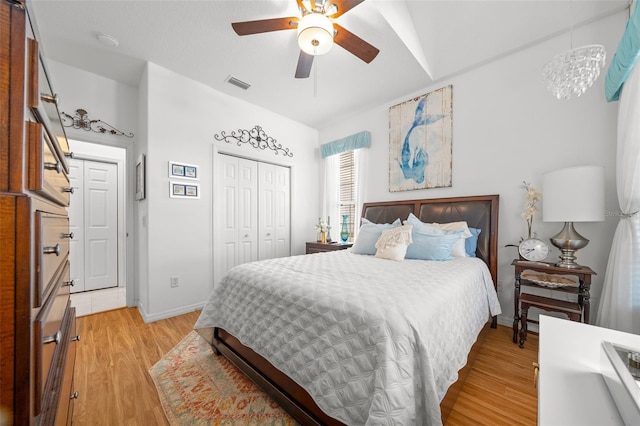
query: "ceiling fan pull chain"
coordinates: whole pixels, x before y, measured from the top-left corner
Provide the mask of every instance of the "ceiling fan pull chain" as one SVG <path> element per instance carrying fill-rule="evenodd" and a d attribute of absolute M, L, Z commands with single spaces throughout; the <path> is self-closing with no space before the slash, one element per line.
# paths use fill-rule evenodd
<path fill-rule="evenodd" d="M 317 63 L 318 61 L 317 56 L 313 63 L 314 69 L 314 98 L 317 98 Z M 316 50 L 314 47 L 314 56 L 316 56 Z"/>

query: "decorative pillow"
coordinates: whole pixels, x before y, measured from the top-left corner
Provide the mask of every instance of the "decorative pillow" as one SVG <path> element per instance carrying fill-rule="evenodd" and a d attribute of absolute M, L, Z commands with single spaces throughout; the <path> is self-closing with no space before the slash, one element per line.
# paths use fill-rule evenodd
<path fill-rule="evenodd" d="M 460 231 L 438 235 L 423 232 L 423 230 L 414 228 L 412 234 L 413 243 L 407 248 L 406 259 L 438 260 L 442 261 L 451 259 L 451 252 L 455 243 L 460 240 L 462 231 Z"/>
<path fill-rule="evenodd" d="M 375 245 L 377 249 L 375 257 L 399 261 L 404 259 L 405 257 L 408 245 L 412 243 L 412 225 L 405 225 L 395 228 L 383 230 L 381 235 Z"/>
<path fill-rule="evenodd" d="M 468 257 L 465 248 L 465 238 L 461 232 L 465 230 L 460 225 L 452 226 L 442 226 L 436 223 L 428 224 L 421 221 L 414 215 L 411 212 L 405 223 L 409 223 L 414 225 L 414 241 L 415 239 L 415 232 L 419 231 L 425 234 L 434 235 L 441 235 L 455 233 L 459 235 L 459 240 L 454 243 L 450 253 L 452 257 Z M 464 224 L 466 228 L 466 222 L 459 222 L 460 224 Z M 470 231 L 468 235 L 471 235 Z"/>
<path fill-rule="evenodd" d="M 445 234 L 445 231 L 437 227 L 423 222 L 414 215 L 411 212 L 404 224 L 409 224 L 413 225 L 413 231 L 419 230 L 423 233 L 433 235 L 441 235 Z"/>
<path fill-rule="evenodd" d="M 382 233 L 386 229 L 390 229 L 401 226 L 401 222 L 400 219 L 396 219 L 392 224 L 377 224 L 373 223 L 363 217 L 361 226 L 351 249 L 352 253 L 368 255 L 375 255 L 376 251 L 375 245 Z"/>
<path fill-rule="evenodd" d="M 466 221 L 458 221 L 460 222 L 440 223 L 431 223 L 431 225 L 440 229 L 447 231 L 457 231 L 462 230 L 464 231 L 463 236 L 465 238 L 471 237 L 472 233 L 470 231 Z"/>
<path fill-rule="evenodd" d="M 477 247 L 478 237 L 481 232 L 481 229 L 475 228 L 469 228 L 470 233 L 471 232 L 472 236 L 465 239 L 465 251 L 469 257 L 476 257 L 476 251 Z"/>

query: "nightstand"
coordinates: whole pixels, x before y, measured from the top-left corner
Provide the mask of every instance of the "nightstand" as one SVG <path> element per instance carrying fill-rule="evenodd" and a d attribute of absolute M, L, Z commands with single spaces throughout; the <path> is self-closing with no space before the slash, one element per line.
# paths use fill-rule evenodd
<path fill-rule="evenodd" d="M 522 349 L 526 338 L 528 322 L 537 323 L 539 322 L 528 318 L 528 311 L 531 306 L 547 311 L 560 312 L 568 316 L 570 320 L 589 324 L 590 306 L 590 294 L 591 276 L 597 274 L 588 267 L 584 266 L 574 269 L 570 269 L 556 266 L 552 263 L 542 262 L 533 262 L 515 259 L 512 263 L 515 269 L 514 299 L 513 343 L 518 343 L 519 334 L 519 345 Z M 521 287 L 532 287 L 545 288 L 556 292 L 577 294 L 577 302 L 562 300 L 551 297 L 547 297 L 521 292 Z M 533 277 L 536 273 L 551 276 L 560 280 L 566 280 L 568 276 L 577 278 L 577 285 L 563 286 L 553 283 L 544 283 L 545 279 L 537 280 L 528 275 L 528 279 L 522 276 L 524 271 L 531 271 Z"/>
<path fill-rule="evenodd" d="M 306 242 L 306 254 L 310 254 L 330 251 L 343 250 L 352 247 L 353 243 L 331 242 L 332 243 L 310 242 Z"/>

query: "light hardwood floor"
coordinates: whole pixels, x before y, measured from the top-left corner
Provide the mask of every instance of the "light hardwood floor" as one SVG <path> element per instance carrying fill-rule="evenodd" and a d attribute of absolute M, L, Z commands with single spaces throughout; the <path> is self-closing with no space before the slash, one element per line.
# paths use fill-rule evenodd
<path fill-rule="evenodd" d="M 144 323 L 136 308 L 125 308 L 78 318 L 78 329 L 81 339 L 78 343 L 75 376 L 75 388 L 79 394 L 74 406 L 73 425 L 168 425 L 156 393 L 155 387 L 148 373 L 149 368 L 191 331 L 199 313 L 195 312 L 148 324 Z M 537 361 L 538 337 L 530 332 L 524 350 L 511 342 L 512 332 L 510 328 L 500 326 L 495 330 L 490 330 L 446 425 L 536 425 L 537 395 L 533 383 L 532 362 Z"/>

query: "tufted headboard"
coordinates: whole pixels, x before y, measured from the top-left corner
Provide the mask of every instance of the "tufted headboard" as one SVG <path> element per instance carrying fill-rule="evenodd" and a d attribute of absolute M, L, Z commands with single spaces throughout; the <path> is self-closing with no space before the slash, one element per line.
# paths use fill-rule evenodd
<path fill-rule="evenodd" d="M 484 195 L 482 196 L 474 196 L 413 200 L 392 201 L 369 203 L 363 203 L 362 217 L 376 223 L 390 223 L 399 217 L 403 222 L 411 212 L 422 221 L 428 223 L 434 222 L 443 223 L 461 221 L 466 221 L 469 227 L 482 229 L 478 239 L 476 256 L 484 261 L 487 265 L 491 274 L 494 284 L 497 289 L 497 248 L 498 226 L 499 195 Z"/>

